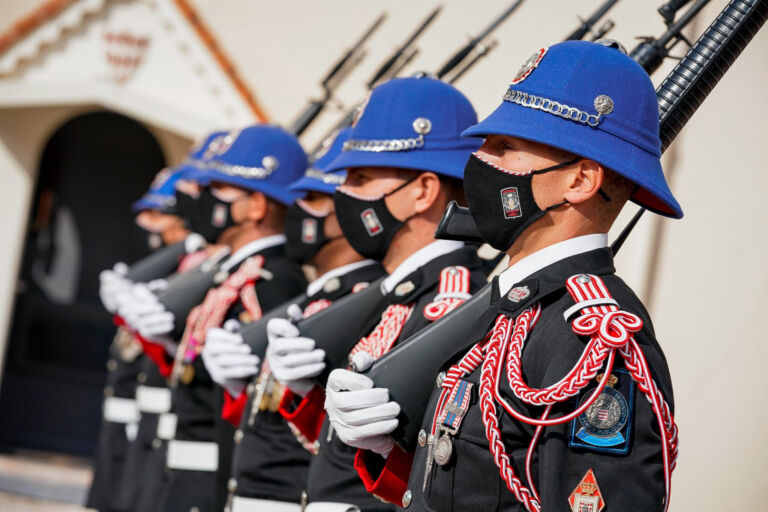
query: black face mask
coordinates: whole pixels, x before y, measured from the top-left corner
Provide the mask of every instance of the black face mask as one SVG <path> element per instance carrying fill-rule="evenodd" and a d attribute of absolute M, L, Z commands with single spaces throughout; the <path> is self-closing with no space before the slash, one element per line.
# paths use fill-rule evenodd
<path fill-rule="evenodd" d="M 198 198 L 192 196 L 177 190 L 175 194 L 176 201 L 172 211 L 168 213 L 173 213 L 179 216 L 184 220 L 186 225 L 189 229 L 194 231 L 193 226 L 199 225 L 199 209 Z"/>
<path fill-rule="evenodd" d="M 502 251 L 508 250 L 523 231 L 550 210 L 568 203 L 565 200 L 541 210 L 535 202 L 532 189 L 532 179 L 534 175 L 556 170 L 578 162 L 579 158 L 543 169 L 530 171 L 524 174 L 515 174 L 493 166 L 472 153 L 465 167 L 464 186 L 468 207 L 483 240 L 496 249 Z"/>
<path fill-rule="evenodd" d="M 138 260 L 162 247 L 164 244 L 161 234 L 147 230 L 134 222 L 133 225 L 131 237 L 134 245 L 138 254 Z"/>
<path fill-rule="evenodd" d="M 285 233 L 287 238 L 286 251 L 288 257 L 302 264 L 309 262 L 326 244 L 341 237 L 328 238 L 325 234 L 325 222 L 328 216 L 319 216 L 315 215 L 303 207 L 300 201 L 296 201 L 288 210 L 285 221 Z"/>
<path fill-rule="evenodd" d="M 400 221 L 392 215 L 387 207 L 385 199 L 402 189 L 417 178 L 418 174 L 390 192 L 374 199 L 369 199 L 350 195 L 338 189 L 334 195 L 335 210 L 341 228 L 345 236 L 355 250 L 364 257 L 380 261 L 384 258 L 393 237 L 399 230 L 412 216 Z"/>
<path fill-rule="evenodd" d="M 202 236 L 210 243 L 216 243 L 224 231 L 230 227 L 236 224 L 232 219 L 231 214 L 231 203 L 221 200 L 212 194 L 209 189 L 203 189 L 199 198 L 196 202 L 197 214 L 197 218 L 193 223 L 192 230 Z"/>

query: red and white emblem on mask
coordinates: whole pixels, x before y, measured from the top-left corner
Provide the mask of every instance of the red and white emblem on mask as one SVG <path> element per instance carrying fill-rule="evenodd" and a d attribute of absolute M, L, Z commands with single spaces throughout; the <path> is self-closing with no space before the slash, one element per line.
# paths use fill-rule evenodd
<path fill-rule="evenodd" d="M 312 244 L 316 242 L 317 238 L 317 221 L 314 219 L 304 219 L 302 226 L 301 238 L 303 243 L 308 244 Z"/>
<path fill-rule="evenodd" d="M 516 187 L 508 187 L 500 191 L 502 204 L 505 218 L 510 219 L 520 217 L 522 214 L 518 190 Z"/>
<path fill-rule="evenodd" d="M 375 212 L 372 208 L 368 208 L 361 213 L 361 218 L 368 234 L 372 237 L 377 235 L 383 231 L 383 227 Z"/>
<path fill-rule="evenodd" d="M 592 469 L 590 468 L 576 487 L 568 499 L 572 512 L 600 512 L 606 506 L 602 496 L 595 476 Z"/>
<path fill-rule="evenodd" d="M 212 214 L 211 222 L 213 226 L 217 227 L 221 227 L 225 225 L 227 219 L 228 213 L 228 205 L 218 204 L 214 208 Z"/>

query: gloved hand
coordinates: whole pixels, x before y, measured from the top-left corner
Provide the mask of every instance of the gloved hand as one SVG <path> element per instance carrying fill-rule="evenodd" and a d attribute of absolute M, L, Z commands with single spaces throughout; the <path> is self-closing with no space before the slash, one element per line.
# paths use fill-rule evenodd
<path fill-rule="evenodd" d="M 298 328 L 288 319 L 276 318 L 269 320 L 267 327 L 268 345 L 266 355 L 272 373 L 275 378 L 294 393 L 303 397 L 307 395 L 316 385 L 313 378 L 321 373 L 325 367 L 325 351 L 321 349 L 315 349 L 315 340 L 305 337 L 301 337 Z M 303 317 L 300 308 L 294 304 L 289 307 L 287 311 L 290 318 L 297 320 Z"/>
<path fill-rule="evenodd" d="M 174 314 L 168 311 L 146 284 L 141 283 L 133 286 L 131 290 L 132 297 L 119 312 L 126 322 L 144 337 L 151 339 L 167 335 L 174 329 Z"/>
<path fill-rule="evenodd" d="M 326 388 L 325 408 L 330 421 L 341 441 L 348 445 L 377 453 L 386 459 L 394 446 L 394 441 L 388 436 L 398 425 L 399 404 L 389 400 L 389 391 L 385 388 L 375 388 L 372 380 L 361 374 L 342 369 L 331 371 Z"/>
<path fill-rule="evenodd" d="M 136 321 L 141 315 L 154 309 L 158 301 L 157 297 L 149 288 L 145 283 L 135 283 L 127 290 L 119 294 L 116 298 L 118 305 L 117 314 L 122 317 L 129 326 L 135 328 Z"/>
<path fill-rule="evenodd" d="M 99 289 L 99 296 L 106 310 L 111 313 L 115 313 L 118 305 L 116 299 L 118 295 L 128 290 L 132 285 L 131 281 L 125 277 L 128 271 L 128 266 L 124 263 L 118 261 L 111 270 L 104 270 L 99 275 L 100 286 Z"/>
<path fill-rule="evenodd" d="M 260 358 L 251 352 L 251 348 L 245 343 L 241 334 L 236 332 L 241 325 L 236 320 L 231 319 L 224 323 L 224 328 L 213 328 L 207 332 L 202 356 L 204 364 L 213 381 L 225 388 L 230 395 L 236 398 L 243 392 L 247 384 L 247 380 L 257 374 L 259 369 Z"/>

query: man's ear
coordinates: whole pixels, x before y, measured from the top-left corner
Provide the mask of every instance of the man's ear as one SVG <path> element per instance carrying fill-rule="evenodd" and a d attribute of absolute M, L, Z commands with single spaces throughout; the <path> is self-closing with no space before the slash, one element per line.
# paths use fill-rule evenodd
<path fill-rule="evenodd" d="M 589 200 L 596 195 L 602 186 L 605 175 L 605 170 L 601 165 L 593 160 L 587 159 L 581 159 L 573 168 L 567 170 L 568 181 L 564 199 L 573 204 L 577 204 L 585 202 Z"/>
<path fill-rule="evenodd" d="M 413 187 L 413 195 L 411 198 L 413 201 L 415 213 L 422 213 L 430 209 L 438 199 L 441 189 L 441 182 L 439 178 L 435 173 L 429 172 L 422 172 L 415 180 L 418 186 Z"/>
<path fill-rule="evenodd" d="M 266 218 L 268 210 L 268 201 L 265 195 L 260 192 L 253 192 L 248 197 L 246 215 L 247 220 L 258 224 Z"/>

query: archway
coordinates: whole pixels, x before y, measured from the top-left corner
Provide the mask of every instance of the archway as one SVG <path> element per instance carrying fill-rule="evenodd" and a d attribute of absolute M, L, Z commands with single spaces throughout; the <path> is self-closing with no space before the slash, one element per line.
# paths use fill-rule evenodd
<path fill-rule="evenodd" d="M 38 179 L 30 213 L 0 397 L 0 445 L 78 453 L 91 453 L 96 439 L 108 347 L 115 330 L 98 300 L 98 273 L 118 260 L 133 261 L 140 256 L 129 207 L 146 189 L 156 172 L 166 164 L 163 153 L 153 135 L 136 121 L 112 112 L 92 112 L 70 119 L 52 135 L 41 154 Z"/>

